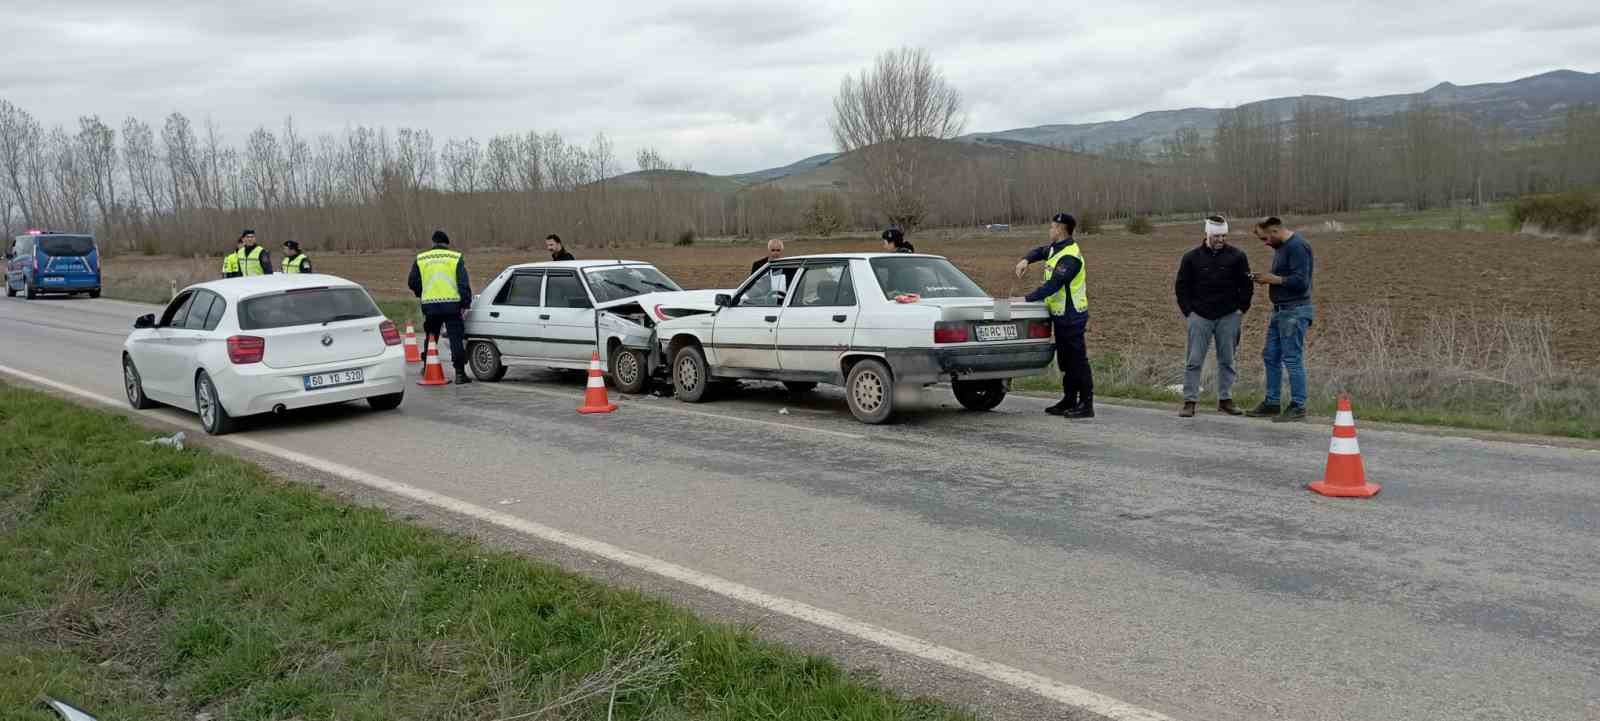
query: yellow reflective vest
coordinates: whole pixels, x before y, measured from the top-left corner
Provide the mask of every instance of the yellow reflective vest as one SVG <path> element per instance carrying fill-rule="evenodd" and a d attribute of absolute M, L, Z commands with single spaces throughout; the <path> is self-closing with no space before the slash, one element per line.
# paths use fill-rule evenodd
<path fill-rule="evenodd" d="M 1076 257 L 1080 262 L 1080 269 L 1068 285 L 1045 299 L 1045 303 L 1050 314 L 1054 316 L 1063 316 L 1067 314 L 1067 299 L 1070 292 L 1073 309 L 1080 314 L 1088 311 L 1086 288 L 1086 269 L 1079 244 L 1075 242 L 1069 244 L 1049 257 L 1045 265 L 1044 281 L 1048 283 L 1054 274 L 1055 268 L 1061 259 L 1068 256 Z"/>
<path fill-rule="evenodd" d="M 302 266 L 307 257 L 304 253 L 300 253 L 291 258 L 287 257 L 281 261 L 282 272 L 287 273 L 303 273 Z"/>
<path fill-rule="evenodd" d="M 239 251 L 236 250 L 225 255 L 222 268 L 222 272 L 226 276 L 240 273 L 240 266 Z"/>
<path fill-rule="evenodd" d="M 452 302 L 462 301 L 457 281 L 457 273 L 462 257 L 462 253 L 446 248 L 436 248 L 419 254 L 416 259 L 422 286 L 422 294 L 420 300 L 421 304 Z"/>
<path fill-rule="evenodd" d="M 241 274 L 246 277 L 264 275 L 265 271 L 262 266 L 261 257 L 263 250 L 259 245 L 252 248 L 242 249 L 240 253 L 239 265 Z"/>

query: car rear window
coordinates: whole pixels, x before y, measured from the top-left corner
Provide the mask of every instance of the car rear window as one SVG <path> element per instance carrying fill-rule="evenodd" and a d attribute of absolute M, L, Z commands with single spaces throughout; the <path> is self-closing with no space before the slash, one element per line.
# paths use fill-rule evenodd
<path fill-rule="evenodd" d="M 238 308 L 239 322 L 241 330 L 261 330 L 380 316 L 380 312 L 368 294 L 361 288 L 342 287 L 338 288 L 317 288 L 294 290 L 272 295 L 254 297 L 241 302 Z"/>
<path fill-rule="evenodd" d="M 986 292 L 952 264 L 943 258 L 915 257 L 893 258 L 874 258 L 870 262 L 880 287 L 887 299 L 892 299 L 898 295 L 915 294 L 925 298 L 965 298 L 988 297 Z"/>
<path fill-rule="evenodd" d="M 54 256 L 82 256 L 87 255 L 95 249 L 94 238 L 87 236 L 40 236 L 38 240 L 40 251 L 47 255 Z"/>

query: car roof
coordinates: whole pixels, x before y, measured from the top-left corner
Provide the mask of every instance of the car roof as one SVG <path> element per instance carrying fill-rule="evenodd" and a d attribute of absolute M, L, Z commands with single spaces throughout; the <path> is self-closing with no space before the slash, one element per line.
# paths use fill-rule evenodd
<path fill-rule="evenodd" d="M 584 269 L 607 266 L 614 266 L 641 265 L 654 267 L 653 264 L 641 261 L 609 259 L 603 260 L 546 261 L 517 264 L 507 267 L 512 270 L 523 269 L 542 269 L 551 268 Z"/>
<path fill-rule="evenodd" d="M 220 279 L 194 285 L 184 290 L 205 289 L 216 293 L 227 299 L 241 299 L 263 294 L 304 288 L 327 287 L 360 287 L 358 284 L 337 276 L 322 274 L 275 273 L 267 275 Z"/>
<path fill-rule="evenodd" d="M 868 260 L 882 258 L 916 257 L 931 258 L 943 258 L 943 256 L 917 253 L 856 252 L 858 253 L 846 253 L 824 254 L 793 256 L 785 256 L 773 262 L 778 263 L 789 261 L 861 259 Z"/>

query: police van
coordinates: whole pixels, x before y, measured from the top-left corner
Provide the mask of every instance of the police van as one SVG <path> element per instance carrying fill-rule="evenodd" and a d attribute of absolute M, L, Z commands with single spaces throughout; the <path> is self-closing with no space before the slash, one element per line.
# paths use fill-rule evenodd
<path fill-rule="evenodd" d="M 86 294 L 93 299 L 100 296 L 102 284 L 100 261 L 95 238 L 90 234 L 66 233 L 53 231 L 32 230 L 15 237 L 6 252 L 6 297 L 13 297 L 20 293 L 31 299 L 43 294 Z"/>

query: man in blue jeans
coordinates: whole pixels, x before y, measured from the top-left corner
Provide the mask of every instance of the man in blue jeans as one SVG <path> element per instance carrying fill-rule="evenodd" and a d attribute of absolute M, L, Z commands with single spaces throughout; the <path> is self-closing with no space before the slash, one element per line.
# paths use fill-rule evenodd
<path fill-rule="evenodd" d="M 1285 228 L 1278 217 L 1269 217 L 1256 225 L 1253 233 L 1274 251 L 1271 272 L 1251 274 L 1252 281 L 1268 286 L 1272 310 L 1263 356 L 1265 367 L 1265 397 L 1260 405 L 1248 412 L 1251 417 L 1271 417 L 1276 422 L 1300 421 L 1306 417 L 1307 381 L 1303 358 L 1306 332 L 1312 324 L 1314 316 L 1312 297 L 1314 262 L 1312 247 L 1298 233 Z M 1280 403 L 1283 371 L 1287 371 L 1290 389 L 1290 404 L 1285 407 Z"/>

